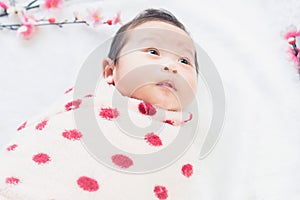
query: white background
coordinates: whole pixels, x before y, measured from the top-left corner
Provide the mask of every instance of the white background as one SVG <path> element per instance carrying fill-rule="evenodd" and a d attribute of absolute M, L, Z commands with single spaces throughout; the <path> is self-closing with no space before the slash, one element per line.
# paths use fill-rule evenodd
<path fill-rule="evenodd" d="M 212 200 L 300 200 L 300 190 L 299 186 L 300 178 L 300 159 L 299 155 L 300 149 L 300 79 L 292 63 L 288 61 L 286 50 L 288 45 L 281 35 L 291 23 L 300 28 L 300 2 L 296 0 L 284 1 L 274 0 L 258 1 L 260 0 L 246 1 L 231 0 L 225 1 L 192 1 L 126 0 L 106 0 L 98 2 L 68 1 L 63 9 L 54 13 L 63 19 L 72 19 L 72 11 L 77 10 L 83 10 L 96 4 L 103 8 L 103 15 L 110 18 L 120 9 L 125 23 L 144 8 L 150 7 L 167 9 L 177 16 L 184 24 L 197 44 L 204 48 L 215 64 L 223 81 L 227 103 L 226 121 L 221 139 L 210 156 L 203 161 L 203 169 L 199 183 L 195 188 L 199 194 L 199 199 Z M 16 33 L 11 31 L 0 31 L 0 147 L 4 148 L 16 132 L 17 127 L 25 121 L 44 112 L 63 95 L 64 91 L 71 87 L 76 80 L 76 74 L 82 64 L 87 57 L 99 44 L 113 35 L 119 26 L 101 26 L 96 29 L 82 25 L 66 26 L 61 29 L 57 27 L 45 27 L 40 29 L 31 41 L 23 41 L 16 37 Z M 0 23 L 9 22 L 8 18 L 2 18 Z"/>

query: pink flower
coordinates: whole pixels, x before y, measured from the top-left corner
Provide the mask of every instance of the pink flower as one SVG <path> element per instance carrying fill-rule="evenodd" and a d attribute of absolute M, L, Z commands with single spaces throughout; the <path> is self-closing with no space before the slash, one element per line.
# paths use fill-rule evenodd
<path fill-rule="evenodd" d="M 38 21 L 33 15 L 27 13 L 26 10 L 22 9 L 24 10 L 19 10 L 18 15 L 20 20 L 24 23 L 36 24 Z"/>
<path fill-rule="evenodd" d="M 120 23 L 121 23 L 120 12 L 118 12 L 114 18 L 112 20 L 112 24 L 115 24 L 113 25 Z"/>
<path fill-rule="evenodd" d="M 31 39 L 35 31 L 35 27 L 36 28 L 34 24 L 30 23 L 24 23 L 22 26 L 21 25 L 17 31 L 18 35 L 22 37 L 23 39 L 27 40 Z"/>
<path fill-rule="evenodd" d="M 6 11 L 8 14 L 9 18 L 13 19 L 14 20 L 19 21 L 22 16 L 25 12 L 25 9 L 23 7 L 17 6 L 9 6 Z"/>
<path fill-rule="evenodd" d="M 78 11 L 74 11 L 73 14 L 75 18 L 75 20 L 77 20 L 81 17 L 79 17 L 79 12 Z"/>
<path fill-rule="evenodd" d="M 35 24 L 37 23 L 37 19 L 32 15 L 28 15 L 25 10 L 20 10 L 18 13 L 19 19 L 23 22 L 22 27 L 21 25 L 17 31 L 18 35 L 22 37 L 23 39 L 28 40 L 32 38 L 33 34 L 34 33 L 36 28 Z"/>
<path fill-rule="evenodd" d="M 287 32 L 284 36 L 285 39 L 287 40 L 292 37 L 295 37 L 300 36 L 300 31 L 292 30 L 294 31 L 291 31 Z"/>
<path fill-rule="evenodd" d="M 90 15 L 82 15 L 79 11 L 75 10 L 73 13 L 73 15 L 75 19 L 75 21 L 86 21 L 87 17 L 88 19 Z"/>
<path fill-rule="evenodd" d="M 3 10 L 7 10 L 8 8 L 8 7 L 4 2 L 0 1 L 0 6 Z"/>
<path fill-rule="evenodd" d="M 121 25 L 120 12 L 118 12 L 115 17 L 111 18 L 113 19 L 108 19 L 106 22 L 106 24 L 110 25 L 114 25 L 120 23 Z"/>
<path fill-rule="evenodd" d="M 299 53 L 298 53 L 297 57 L 295 54 L 295 50 L 294 49 L 290 47 L 288 50 L 289 58 L 292 62 L 294 62 L 295 65 L 299 66 L 300 64 L 299 57 Z M 299 50 L 297 51 L 300 52 L 300 49 L 296 48 Z"/>
<path fill-rule="evenodd" d="M 43 5 L 47 8 L 45 9 L 56 9 L 60 7 L 60 6 L 63 2 L 63 0 L 45 0 L 45 4 Z"/>
<path fill-rule="evenodd" d="M 289 60 L 293 62 L 297 66 L 300 66 L 300 50 L 299 45 L 298 47 L 296 43 L 297 41 L 297 37 L 300 37 L 300 33 L 295 26 L 289 26 L 286 31 L 281 33 L 281 34 L 287 41 L 291 46 L 288 48 L 287 52 L 289 56 Z M 300 68 L 298 67 L 298 72 L 300 72 Z"/>
<path fill-rule="evenodd" d="M 88 10 L 89 15 L 88 17 L 91 24 L 93 24 L 93 26 L 94 26 L 102 24 L 103 17 L 101 15 L 101 10 L 98 8 L 94 10 Z"/>
<path fill-rule="evenodd" d="M 8 5 L 5 3 L 1 1 L 0 2 L 0 14 L 4 14 L 5 13 L 6 14 L 8 9 Z"/>

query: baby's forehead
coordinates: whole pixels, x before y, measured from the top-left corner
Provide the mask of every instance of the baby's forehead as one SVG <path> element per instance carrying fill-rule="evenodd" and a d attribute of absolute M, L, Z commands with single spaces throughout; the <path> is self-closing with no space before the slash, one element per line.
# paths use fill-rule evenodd
<path fill-rule="evenodd" d="M 189 35 L 182 30 L 178 31 L 179 28 L 172 30 L 162 27 L 153 27 L 155 28 L 147 27 L 139 27 L 134 29 L 127 31 L 126 36 L 126 43 L 124 47 L 125 51 L 129 52 L 133 50 L 142 48 L 147 47 L 156 47 L 172 52 L 182 55 L 183 54 L 189 54 L 189 57 L 193 57 L 195 54 L 195 47 L 193 41 Z"/>

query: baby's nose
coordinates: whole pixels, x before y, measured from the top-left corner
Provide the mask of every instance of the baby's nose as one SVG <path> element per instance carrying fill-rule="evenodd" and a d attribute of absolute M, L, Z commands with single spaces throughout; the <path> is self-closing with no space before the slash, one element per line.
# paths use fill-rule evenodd
<path fill-rule="evenodd" d="M 176 74 L 178 73 L 177 69 L 174 67 L 167 66 L 163 66 L 162 69 L 162 70 L 166 72 L 170 72 Z"/>

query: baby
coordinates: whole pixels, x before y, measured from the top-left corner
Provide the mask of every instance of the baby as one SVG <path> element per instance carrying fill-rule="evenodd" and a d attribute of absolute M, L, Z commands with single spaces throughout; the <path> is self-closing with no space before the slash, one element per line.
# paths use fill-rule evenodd
<path fill-rule="evenodd" d="M 161 11 L 151 10 L 147 10 L 125 25 L 120 28 L 112 42 L 111 48 L 107 59 L 103 63 L 104 76 L 108 79 L 109 83 L 116 84 L 116 88 L 124 95 L 143 100 L 151 104 L 165 109 L 178 111 L 185 107 L 193 97 L 197 86 L 197 75 L 198 69 L 197 58 L 194 45 L 183 25 L 173 16 L 169 13 Z M 129 72 L 134 70 L 138 67 L 147 65 L 160 65 L 162 70 L 166 73 L 170 80 L 160 80 L 163 82 L 156 82 L 152 79 L 153 84 L 146 84 L 133 91 L 128 91 L 128 82 L 123 82 L 119 84 L 120 80 Z M 172 82 L 179 80 L 173 77 L 180 77 L 188 83 L 183 85 Z M 183 92 L 188 89 L 192 89 L 187 92 L 183 96 Z M 136 30 L 130 32 L 128 30 Z"/>
<path fill-rule="evenodd" d="M 194 44 L 184 27 L 172 14 L 165 10 L 147 9 L 141 13 L 131 21 L 121 27 L 113 39 L 108 56 L 102 63 L 104 79 L 94 94 L 87 93 L 80 98 L 72 99 L 75 95 L 76 87 L 65 92 L 71 98 L 63 105 L 37 121 L 23 123 L 18 129 L 18 134 L 10 144 L 0 153 L 0 199 L 60 200 L 89 199 L 119 200 L 138 199 L 152 200 L 157 199 L 161 200 L 165 199 L 180 200 L 197 198 L 191 191 L 191 187 L 195 185 L 199 151 L 200 153 L 199 136 L 195 136 L 197 124 L 196 113 L 184 111 L 194 101 L 197 88 L 197 79 L 198 69 L 197 58 Z"/>

